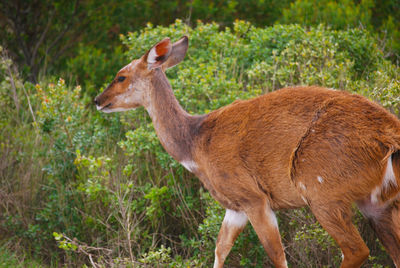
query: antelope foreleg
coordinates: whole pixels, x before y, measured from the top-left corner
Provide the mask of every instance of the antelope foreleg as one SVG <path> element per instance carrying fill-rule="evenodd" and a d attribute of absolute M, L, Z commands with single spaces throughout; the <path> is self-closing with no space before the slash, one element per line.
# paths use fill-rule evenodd
<path fill-rule="evenodd" d="M 214 268 L 222 268 L 225 260 L 231 249 L 236 239 L 241 232 L 244 228 L 247 223 L 248 219 L 244 212 L 238 212 L 231 210 L 227 209 L 217 240 L 215 252 L 215 257 Z"/>
<path fill-rule="evenodd" d="M 248 217 L 264 248 L 274 264 L 278 268 L 287 268 L 287 263 L 280 235 L 276 218 L 274 213 L 266 200 L 263 205 L 253 206 L 246 211 Z"/>

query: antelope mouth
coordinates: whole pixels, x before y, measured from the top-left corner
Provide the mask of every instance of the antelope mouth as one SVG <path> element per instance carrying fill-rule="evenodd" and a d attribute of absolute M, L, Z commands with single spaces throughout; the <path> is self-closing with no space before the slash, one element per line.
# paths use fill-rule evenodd
<path fill-rule="evenodd" d="M 102 107 L 98 105 L 96 106 L 97 110 L 103 111 L 111 107 L 112 103 L 110 101 L 110 103 Z"/>

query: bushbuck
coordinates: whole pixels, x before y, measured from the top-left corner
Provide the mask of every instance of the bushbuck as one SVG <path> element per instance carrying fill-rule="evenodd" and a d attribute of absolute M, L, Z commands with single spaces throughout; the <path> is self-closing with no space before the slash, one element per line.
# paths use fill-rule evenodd
<path fill-rule="evenodd" d="M 227 210 L 216 243 L 214 268 L 222 266 L 236 239 L 249 220 L 267 253 L 276 267 L 288 267 L 274 211 L 308 206 L 321 225 L 334 239 L 342 250 L 343 256 L 341 267 L 360 267 L 369 255 L 369 250 L 352 221 L 352 206 L 354 202 L 370 222 L 376 234 L 397 266 L 400 266 L 400 120 L 385 109 L 361 96 L 345 92 L 313 86 L 285 88 L 252 99 L 238 101 L 204 115 L 190 115 L 178 104 L 164 71 L 184 60 L 188 45 L 188 37 L 184 37 L 172 44 L 167 37 L 155 45 L 145 54 L 121 69 L 112 82 L 94 101 L 99 111 L 108 112 L 124 111 L 144 106 L 151 118 L 161 144 L 172 157 L 200 179 L 213 197 Z"/>

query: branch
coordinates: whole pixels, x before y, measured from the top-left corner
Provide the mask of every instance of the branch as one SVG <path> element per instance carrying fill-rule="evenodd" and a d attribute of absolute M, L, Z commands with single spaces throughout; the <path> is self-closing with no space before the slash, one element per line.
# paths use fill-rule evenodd
<path fill-rule="evenodd" d="M 33 120 L 35 124 L 35 126 L 37 126 L 36 121 L 36 120 L 31 104 L 29 97 L 27 93 L 24 84 L 22 87 L 25 95 L 27 99 L 29 108 L 30 110 L 30 112 L 32 116 Z"/>
<path fill-rule="evenodd" d="M 67 43 L 67 44 L 57 51 L 57 53 L 52 56 L 52 61 L 54 61 L 58 59 L 61 55 L 65 53 L 66 50 L 73 46 L 75 42 L 72 41 L 72 42 Z"/>
<path fill-rule="evenodd" d="M 88 246 L 88 245 L 77 240 L 76 238 L 72 239 L 68 237 L 63 233 L 62 234 L 63 238 L 70 243 L 76 246 L 76 250 L 78 253 L 82 253 L 88 257 L 93 267 L 100 267 L 99 265 L 94 262 L 92 257 L 94 253 L 90 253 L 93 252 L 97 252 L 97 254 L 104 254 L 108 256 L 112 253 L 112 250 L 107 248 L 96 247 Z"/>
<path fill-rule="evenodd" d="M 27 60 L 30 58 L 30 54 L 25 42 L 24 41 L 20 35 L 21 31 L 18 26 L 18 23 L 12 20 L 13 19 L 9 17 L 8 16 L 7 21 L 11 27 L 14 32 L 16 36 L 17 41 L 24 55 L 25 59 L 25 63 L 29 66 L 30 59 L 29 61 Z"/>
<path fill-rule="evenodd" d="M 5 64 L 7 65 L 7 72 L 9 76 L 11 85 L 11 91 L 12 89 L 14 103 L 16 107 L 18 115 L 19 111 L 20 106 L 18 98 L 17 91 L 14 79 L 12 74 L 11 69 L 9 64 Z M 5 59 L 7 59 L 6 57 Z"/>
<path fill-rule="evenodd" d="M 67 32 L 68 31 L 69 31 L 73 24 L 72 20 L 70 20 L 67 24 L 64 29 L 53 41 L 48 47 L 45 54 L 48 54 L 51 49 L 62 39 Z M 77 0 L 75 1 L 74 10 L 70 17 L 73 18 L 76 16 L 79 4 L 79 1 Z"/>
<path fill-rule="evenodd" d="M 31 61 L 31 65 L 34 65 L 37 52 L 40 46 L 43 42 L 46 35 L 50 27 L 52 20 L 54 16 L 54 12 L 53 11 L 49 18 L 47 24 L 38 41 L 32 53 Z"/>

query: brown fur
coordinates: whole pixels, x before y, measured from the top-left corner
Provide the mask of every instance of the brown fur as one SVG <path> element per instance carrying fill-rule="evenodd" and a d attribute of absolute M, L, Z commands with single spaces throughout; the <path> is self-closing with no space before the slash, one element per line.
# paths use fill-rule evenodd
<path fill-rule="evenodd" d="M 146 63 L 148 53 L 139 60 L 133 69 L 126 67 L 119 72 L 127 72 L 127 83 L 113 83 L 95 101 L 99 108 L 111 111 L 126 107 L 126 102 L 121 101 L 120 95 L 129 97 L 131 109 L 141 104 L 148 110 L 159 138 L 166 151 L 199 177 L 214 198 L 228 209 L 244 212 L 252 224 L 269 256 L 277 267 L 287 267 L 279 233 L 272 210 L 303 207 L 308 204 L 320 223 L 337 242 L 345 256 L 341 267 L 359 267 L 367 258 L 369 251 L 351 220 L 353 203 L 357 203 L 362 211 L 370 220 L 378 236 L 392 257 L 396 265 L 400 265 L 400 193 L 400 121 L 380 106 L 360 96 L 341 91 L 330 90 L 318 87 L 299 87 L 282 89 L 250 100 L 238 101 L 203 116 L 191 116 L 182 109 L 175 98 L 163 71 L 182 60 L 187 50 L 187 38 L 183 38 L 171 46 L 165 46 L 158 62 L 151 66 Z M 221 267 L 242 227 L 224 221 L 217 244 L 215 267 Z M 387 183 L 384 176 L 388 165 L 388 158 L 392 160 L 396 183 Z M 126 90 L 128 83 L 134 89 L 132 94 Z"/>
<path fill-rule="evenodd" d="M 265 196 L 273 209 L 296 208 L 304 205 L 303 196 L 322 225 L 337 241 L 346 256 L 358 252 L 354 259 L 350 259 L 343 267 L 355 267 L 361 265 L 368 254 L 368 250 L 351 221 L 351 204 L 369 197 L 373 189 L 382 183 L 384 168 L 383 161 L 387 154 L 400 149 L 400 123 L 398 119 L 379 106 L 358 95 L 315 87 L 298 87 L 280 90 L 254 99 L 234 103 L 211 113 L 201 125 L 200 134 L 196 139 L 195 160 L 203 168 L 198 171 L 199 177 L 213 188 L 211 192 L 216 199 L 227 208 L 244 211 L 254 206 Z M 400 157 L 398 152 L 393 155 L 393 166 L 399 186 Z M 380 197 L 381 201 L 385 202 L 399 193 L 397 185 Z M 323 178 L 322 184 L 318 180 L 318 175 Z M 299 187 L 300 181 L 306 190 Z M 399 244 L 393 248 L 399 251 Z"/>
<path fill-rule="evenodd" d="M 306 187 L 317 187 L 317 191 L 329 191 L 339 186 L 342 191 L 335 193 L 342 197 L 348 195 L 348 199 L 353 201 L 361 198 L 380 182 L 375 180 L 382 175 L 382 160 L 390 148 L 400 148 L 400 125 L 397 119 L 382 108 L 357 95 L 314 87 L 299 87 L 284 89 L 251 100 L 236 102 L 211 113 L 201 125 L 200 134 L 196 139 L 196 162 L 205 167 L 203 172 L 209 177 L 220 177 L 218 170 L 223 170 L 224 176 L 219 180 L 223 185 L 214 186 L 223 190 L 225 183 L 243 184 L 244 194 L 226 193 L 231 204 L 242 195 L 248 196 L 250 181 L 258 191 L 267 192 L 276 198 L 270 201 L 274 209 L 297 207 L 303 203 L 296 190 L 288 191 L 296 186 L 290 182 L 289 178 L 296 182 L 304 178 Z M 240 207 L 224 204 L 227 208 L 242 209 L 246 206 L 242 203 Z M 321 188 L 316 176 L 324 177 L 324 186 Z M 350 188 L 357 184 L 357 189 L 353 192 L 342 186 L 347 184 Z M 231 163 L 232 168 L 226 169 L 226 163 Z M 372 169 L 365 169 L 366 164 L 371 165 Z M 245 181 L 243 176 L 248 177 Z"/>

